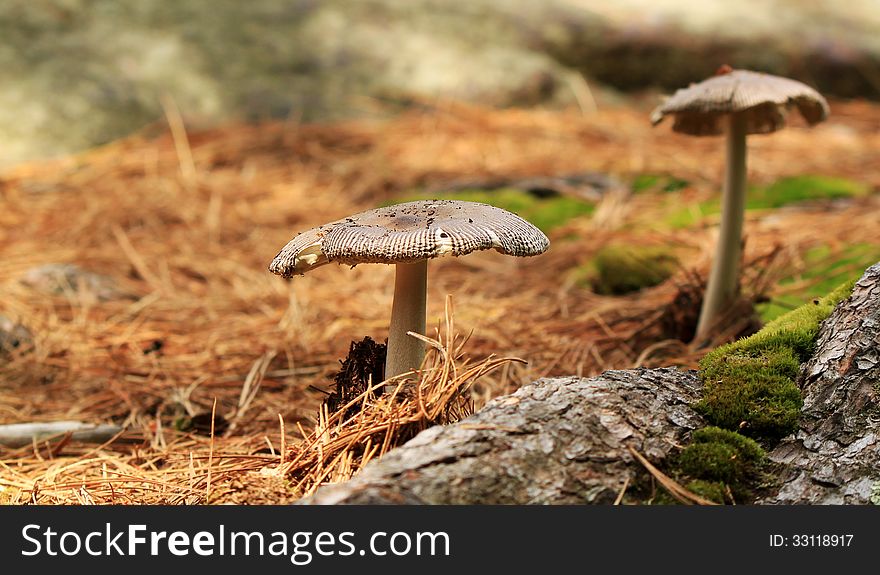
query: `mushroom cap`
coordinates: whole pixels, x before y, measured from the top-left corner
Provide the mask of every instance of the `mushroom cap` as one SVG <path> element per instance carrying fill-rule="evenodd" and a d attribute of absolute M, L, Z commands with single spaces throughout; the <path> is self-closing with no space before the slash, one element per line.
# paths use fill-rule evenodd
<path fill-rule="evenodd" d="M 732 70 L 722 68 L 717 75 L 703 81 L 678 90 L 651 113 L 652 124 L 656 125 L 667 115 L 672 114 L 675 118 L 673 131 L 694 135 L 720 135 L 724 129 L 723 116 L 731 113 L 744 112 L 746 116 L 746 130 L 748 134 L 771 133 L 785 126 L 785 113 L 788 108 L 796 107 L 811 126 L 827 118 L 829 107 L 823 96 L 809 86 L 797 81 L 777 76 L 745 70 Z"/>
<path fill-rule="evenodd" d="M 452 200 L 421 200 L 368 210 L 297 234 L 278 254 L 269 266 L 271 272 L 288 278 L 331 262 L 352 265 L 364 263 L 410 263 L 446 255 L 461 256 L 477 250 L 494 249 L 506 255 L 531 256 L 544 252 L 549 247 L 549 240 L 538 228 L 517 215 L 503 209 L 481 203 Z"/>

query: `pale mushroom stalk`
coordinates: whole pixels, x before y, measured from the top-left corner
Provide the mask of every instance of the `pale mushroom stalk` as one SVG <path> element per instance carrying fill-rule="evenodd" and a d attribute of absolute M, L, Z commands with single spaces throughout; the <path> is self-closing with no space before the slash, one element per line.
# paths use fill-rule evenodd
<path fill-rule="evenodd" d="M 720 231 L 712 266 L 703 301 L 696 333 L 698 339 L 708 335 L 713 324 L 723 312 L 724 308 L 734 299 L 738 291 L 739 266 L 741 254 L 746 188 L 746 151 L 747 119 L 744 113 L 733 113 L 728 116 L 728 129 L 726 143 L 726 170 L 723 192 Z"/>
<path fill-rule="evenodd" d="M 413 263 L 400 263 L 396 264 L 394 293 L 387 346 L 385 377 L 390 378 L 416 368 L 421 365 L 425 355 L 425 342 L 406 334 L 410 331 L 424 335 L 426 330 L 426 307 L 427 259 Z"/>

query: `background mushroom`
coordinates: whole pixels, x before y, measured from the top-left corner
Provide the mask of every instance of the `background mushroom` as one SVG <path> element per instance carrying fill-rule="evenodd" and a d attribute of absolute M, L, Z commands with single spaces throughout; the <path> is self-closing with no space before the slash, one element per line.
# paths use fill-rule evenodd
<path fill-rule="evenodd" d="M 796 107 L 811 126 L 827 118 L 829 109 L 827 102 L 817 91 L 802 83 L 786 78 L 745 70 L 735 70 L 723 65 L 713 77 L 678 91 L 652 112 L 651 121 L 655 126 L 667 115 L 674 115 L 673 131 L 693 135 L 717 135 L 727 131 L 726 172 L 723 193 L 720 234 L 699 318 L 695 339 L 704 338 L 725 308 L 737 295 L 742 232 L 745 204 L 746 158 L 746 134 L 770 133 L 785 127 L 785 114 L 789 108 Z"/>
<path fill-rule="evenodd" d="M 427 267 L 427 259 L 448 255 L 459 256 L 480 250 L 494 249 L 506 255 L 531 256 L 544 252 L 549 247 L 549 240 L 539 229 L 515 214 L 499 208 L 474 202 L 447 200 L 422 200 L 369 210 L 298 234 L 275 257 L 268 269 L 274 273 L 286 278 L 299 275 L 330 262 L 353 265 L 364 263 L 396 264 L 394 296 L 389 331 L 385 376 L 389 378 L 419 367 L 424 357 L 424 343 L 408 335 L 407 331 L 425 334 Z"/>

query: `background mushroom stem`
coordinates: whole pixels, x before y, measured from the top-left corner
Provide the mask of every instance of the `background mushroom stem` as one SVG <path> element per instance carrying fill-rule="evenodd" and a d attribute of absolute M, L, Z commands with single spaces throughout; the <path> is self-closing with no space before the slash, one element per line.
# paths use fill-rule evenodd
<path fill-rule="evenodd" d="M 743 222 L 744 218 L 746 183 L 746 116 L 742 113 L 734 113 L 729 116 L 726 151 L 726 170 L 722 204 L 720 233 L 696 331 L 695 339 L 700 340 L 708 336 L 711 329 L 723 311 L 736 297 L 739 286 L 738 276 L 741 251 Z"/>
<path fill-rule="evenodd" d="M 407 335 L 408 330 L 425 335 L 426 327 L 426 303 L 427 259 L 413 263 L 396 263 L 395 285 L 390 323 L 385 371 L 385 377 L 389 378 L 420 367 L 425 355 L 424 342 Z"/>

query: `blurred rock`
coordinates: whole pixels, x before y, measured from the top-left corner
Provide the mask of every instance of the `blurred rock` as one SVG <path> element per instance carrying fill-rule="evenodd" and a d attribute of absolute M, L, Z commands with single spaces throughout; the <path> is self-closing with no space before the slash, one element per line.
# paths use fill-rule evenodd
<path fill-rule="evenodd" d="M 675 88 L 708 76 L 722 63 L 796 77 L 840 96 L 878 95 L 880 48 L 880 13 L 870 1 L 840 3 L 824 0 L 802 3 L 791 0 L 704 0 L 698 4 L 684 0 L 542 0 L 470 0 L 466 3 L 437 0 L 218 0 L 210 2 L 83 0 L 6 0 L 0 4 L 0 65 L 4 81 L 0 90 L 0 130 L 5 136 L 0 165 L 78 150 L 119 137 L 163 118 L 162 95 L 170 95 L 189 121 L 213 123 L 228 119 L 293 118 L 308 120 L 362 115 L 415 97 L 450 97 L 501 106 L 584 101 L 584 84 L 573 71 L 620 89 Z M 595 84 L 587 84 L 586 94 L 597 89 Z"/>
<path fill-rule="evenodd" d="M 17 351 L 23 351 L 33 346 L 33 335 L 26 327 L 4 316 L 0 316 L 0 358 L 10 355 Z"/>
<path fill-rule="evenodd" d="M 795 0 L 704 0 L 697 2 L 686 0 L 559 0 L 571 8 L 554 26 L 554 33 L 540 36 L 536 44 L 561 63 L 580 70 L 593 79 L 621 90 L 637 90 L 652 86 L 671 91 L 712 75 L 719 65 L 728 64 L 735 68 L 747 68 L 795 78 L 812 85 L 828 96 L 880 98 L 880 11 L 872 0 L 843 3 L 826 0 L 799 2 Z M 579 11 L 589 13 L 600 22 L 578 17 Z"/>
<path fill-rule="evenodd" d="M 92 296 L 98 301 L 107 301 L 131 296 L 120 290 L 112 278 L 86 270 L 74 264 L 62 263 L 42 265 L 28 270 L 20 279 L 21 283 L 31 288 L 48 294 L 59 295 L 70 292 L 84 293 Z"/>

